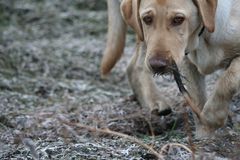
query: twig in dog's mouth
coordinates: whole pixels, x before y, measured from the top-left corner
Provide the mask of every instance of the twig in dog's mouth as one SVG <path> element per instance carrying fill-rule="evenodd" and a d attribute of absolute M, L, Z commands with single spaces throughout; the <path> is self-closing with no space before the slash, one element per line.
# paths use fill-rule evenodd
<path fill-rule="evenodd" d="M 193 103 L 192 99 L 189 94 L 184 85 L 181 78 L 183 76 L 181 76 L 178 68 L 175 62 L 173 62 L 172 67 L 172 73 L 177 84 L 180 92 L 181 92 L 189 105 L 193 111 L 201 121 L 200 114 L 201 112 L 199 108 Z"/>
<path fill-rule="evenodd" d="M 184 95 L 184 94 L 188 94 L 188 92 L 183 84 L 179 70 L 175 62 L 173 62 L 172 66 L 173 70 L 172 68 L 172 73 L 176 82 L 180 92 Z"/>

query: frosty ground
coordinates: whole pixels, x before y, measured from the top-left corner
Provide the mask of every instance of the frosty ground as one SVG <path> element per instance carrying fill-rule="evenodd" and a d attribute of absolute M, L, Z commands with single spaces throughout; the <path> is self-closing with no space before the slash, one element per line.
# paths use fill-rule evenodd
<path fill-rule="evenodd" d="M 127 78 L 125 72 L 129 59 L 134 51 L 135 41 L 132 31 L 128 34 L 124 56 L 111 73 L 107 80 L 100 79 L 99 66 L 106 40 L 107 24 L 106 2 L 94 0 L 63 1 L 59 0 L 21 0 L 17 1 L 11 0 L 0 0 L 0 159 L 154 159 L 150 152 L 138 144 L 117 136 L 90 131 L 77 125 L 82 124 L 95 128 L 106 128 L 133 136 L 147 144 L 152 145 L 157 152 L 165 145 L 171 143 L 178 143 L 191 148 L 189 144 L 189 133 L 185 127 L 186 121 L 183 117 L 187 106 L 178 90 L 176 85 L 171 77 L 156 77 L 162 94 L 174 110 L 171 115 L 163 117 L 154 116 L 149 114 L 147 109 L 141 107 L 131 96 L 132 92 L 128 85 Z M 202 155 L 207 159 L 240 159 L 240 96 L 236 95 L 231 105 L 231 110 L 227 126 L 218 131 L 217 138 L 210 140 L 192 140 L 197 156 Z M 177 149 L 173 155 L 168 155 L 167 159 L 189 159 L 191 155 Z M 218 73 L 207 77 L 207 91 L 211 91 L 218 77 Z M 188 110 L 190 128 L 194 130 L 191 114 Z"/>

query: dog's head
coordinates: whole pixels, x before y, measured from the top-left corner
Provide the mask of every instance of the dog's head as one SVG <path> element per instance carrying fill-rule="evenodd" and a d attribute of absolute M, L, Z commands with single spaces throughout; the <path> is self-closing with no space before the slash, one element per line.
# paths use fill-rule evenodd
<path fill-rule="evenodd" d="M 177 64 L 181 63 L 187 49 L 190 50 L 194 49 L 198 44 L 198 35 L 200 31 L 203 26 L 210 32 L 214 32 L 215 22 L 215 15 L 217 3 L 217 0 L 123 0 L 121 7 L 122 14 L 127 24 L 131 26 L 137 34 L 140 40 L 145 42 L 147 47 L 145 62 L 148 68 L 155 73 L 165 73 L 170 65 L 176 62 Z"/>

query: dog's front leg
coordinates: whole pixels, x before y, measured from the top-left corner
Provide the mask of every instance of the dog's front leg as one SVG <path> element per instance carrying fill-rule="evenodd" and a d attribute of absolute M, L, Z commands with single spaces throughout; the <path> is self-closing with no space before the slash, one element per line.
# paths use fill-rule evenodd
<path fill-rule="evenodd" d="M 203 109 L 200 116 L 202 122 L 205 127 L 205 132 L 208 133 L 214 132 L 217 129 L 223 126 L 227 120 L 229 104 L 233 96 L 240 88 L 240 57 L 236 57 L 238 58 L 233 59 L 230 65 L 226 70 L 223 75 L 218 81 L 216 85 L 216 87 L 213 93 L 208 100 Z"/>
<path fill-rule="evenodd" d="M 205 76 L 199 73 L 199 72 L 194 64 L 192 64 L 188 58 L 189 57 L 185 57 L 181 66 L 181 72 L 183 75 L 184 76 L 183 81 L 187 88 L 187 90 L 193 102 L 199 109 L 201 111 L 206 101 L 205 84 Z M 196 137 L 201 137 L 203 134 L 203 127 L 198 118 L 194 113 L 194 117 L 196 129 Z"/>
<path fill-rule="evenodd" d="M 127 72 L 130 86 L 132 87 L 133 91 L 137 98 L 141 106 L 150 108 L 150 112 L 154 114 L 163 115 L 169 114 L 171 112 L 171 108 L 169 106 L 161 96 L 157 86 L 156 86 L 152 73 L 149 72 L 146 68 L 144 64 L 145 54 L 145 46 L 143 42 L 138 42 L 137 45 L 136 50 L 128 67 Z"/>

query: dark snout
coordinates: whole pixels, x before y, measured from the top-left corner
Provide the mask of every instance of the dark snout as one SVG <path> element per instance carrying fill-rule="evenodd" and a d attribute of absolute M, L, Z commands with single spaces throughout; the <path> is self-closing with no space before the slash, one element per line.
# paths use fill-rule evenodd
<path fill-rule="evenodd" d="M 169 58 L 166 57 L 168 56 L 155 55 L 157 56 L 152 56 L 149 60 L 149 66 L 153 73 L 156 74 L 163 74 L 169 71 L 168 70 L 168 69 L 171 64 L 171 62 Z"/>

